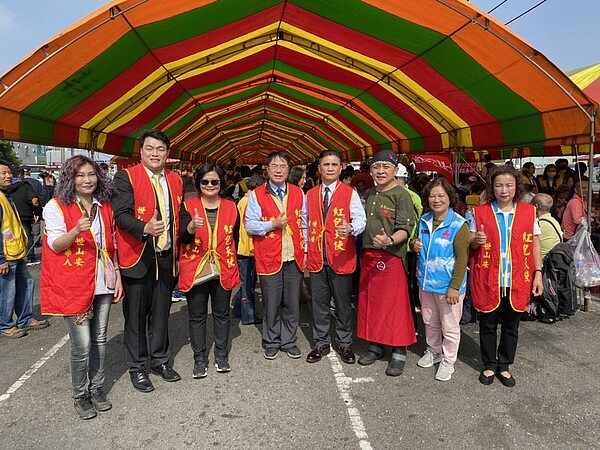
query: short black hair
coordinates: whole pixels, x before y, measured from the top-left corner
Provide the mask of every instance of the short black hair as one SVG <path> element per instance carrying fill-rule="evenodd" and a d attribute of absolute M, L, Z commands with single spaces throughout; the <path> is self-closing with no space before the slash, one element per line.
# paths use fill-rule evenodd
<path fill-rule="evenodd" d="M 219 195 L 224 195 L 226 191 L 227 186 L 226 185 L 225 177 L 223 169 L 219 166 L 210 163 L 203 166 L 196 171 L 194 179 L 195 179 L 195 186 L 198 193 L 201 193 L 201 181 L 206 174 L 210 172 L 216 172 L 219 177 L 220 182 L 220 186 Z"/>
<path fill-rule="evenodd" d="M 162 141 L 165 145 L 167 150 L 169 150 L 171 145 L 169 139 L 165 133 L 159 130 L 153 129 L 149 129 L 141 132 L 141 133 L 138 139 L 140 147 L 143 147 L 145 139 L 149 137 Z"/>
<path fill-rule="evenodd" d="M 341 163 L 342 159 L 341 155 L 337 151 L 333 150 L 325 150 L 321 152 L 318 158 L 319 164 L 325 157 L 332 156 L 336 156 L 340 161 Z"/>
<path fill-rule="evenodd" d="M 287 153 L 285 152 L 271 152 L 267 157 L 267 158 L 266 162 L 268 166 L 275 158 L 280 158 L 284 160 L 288 166 L 288 167 L 292 167 L 291 159 Z"/>
<path fill-rule="evenodd" d="M 527 169 L 533 166 L 535 166 L 533 162 L 528 162 L 524 163 L 522 167 L 523 169 Z"/>

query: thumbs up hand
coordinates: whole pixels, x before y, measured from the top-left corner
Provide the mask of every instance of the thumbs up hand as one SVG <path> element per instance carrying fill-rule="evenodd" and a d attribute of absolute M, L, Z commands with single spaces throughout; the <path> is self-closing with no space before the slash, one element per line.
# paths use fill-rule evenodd
<path fill-rule="evenodd" d="M 150 235 L 157 237 L 163 234 L 165 227 L 164 221 L 158 219 L 158 210 L 155 210 L 154 214 L 150 220 L 144 227 L 144 233 Z"/>
<path fill-rule="evenodd" d="M 78 234 L 87 231 L 91 228 L 91 222 L 88 213 L 84 209 L 82 217 L 78 220 L 76 227 L 77 233 Z"/>
<path fill-rule="evenodd" d="M 204 219 L 200 216 L 198 211 L 197 208 L 194 208 L 194 215 L 187 228 L 188 232 L 192 235 L 194 233 L 196 229 L 201 229 L 204 225 Z"/>
<path fill-rule="evenodd" d="M 477 243 L 481 245 L 487 242 L 487 237 L 484 230 L 484 226 L 485 225 L 481 224 L 479 230 L 476 232 L 475 237 Z"/>
<path fill-rule="evenodd" d="M 346 237 L 351 234 L 352 229 L 350 224 L 346 221 L 344 216 L 342 220 L 341 224 L 336 227 L 337 234 L 341 237 Z"/>
<path fill-rule="evenodd" d="M 418 253 L 422 250 L 423 246 L 422 242 L 420 237 L 418 237 L 412 241 L 412 247 L 415 252 Z"/>
<path fill-rule="evenodd" d="M 387 248 L 390 244 L 390 238 L 386 233 L 384 228 L 381 228 L 380 232 L 376 235 L 373 238 L 373 243 L 376 248 L 381 249 Z"/>

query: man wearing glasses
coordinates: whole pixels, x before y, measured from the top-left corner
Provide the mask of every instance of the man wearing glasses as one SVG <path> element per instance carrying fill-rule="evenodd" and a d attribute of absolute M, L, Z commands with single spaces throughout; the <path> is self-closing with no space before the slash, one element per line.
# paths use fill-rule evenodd
<path fill-rule="evenodd" d="M 168 333 L 168 321 L 176 271 L 175 261 L 179 235 L 179 212 L 182 200 L 182 180 L 177 174 L 165 169 L 170 143 L 169 139 L 163 132 L 156 130 L 145 130 L 139 137 L 141 164 L 122 170 L 115 175 L 114 182 L 117 192 L 112 200 L 117 230 L 117 241 L 125 298 L 123 302 L 123 311 L 125 320 L 124 335 L 127 362 L 133 387 L 140 392 L 150 392 L 155 389 L 146 372 L 145 365 L 149 356 L 152 372 L 169 382 L 180 381 L 180 376 L 171 366 Z"/>
<path fill-rule="evenodd" d="M 406 359 L 406 347 L 416 342 L 414 326 L 409 298 L 407 277 L 404 260 L 406 256 L 407 240 L 414 223 L 414 211 L 412 201 L 407 191 L 396 183 L 395 176 L 398 170 L 398 159 L 396 154 L 390 150 L 382 150 L 373 157 L 370 170 L 376 186 L 365 193 L 365 205 L 367 221 L 362 243 L 363 250 L 358 303 L 357 328 L 357 336 L 369 342 L 368 352 L 357 360 L 360 365 L 370 365 L 384 356 L 384 345 L 392 346 L 392 355 L 386 371 L 387 376 L 398 376 L 402 374 Z"/>
<path fill-rule="evenodd" d="M 296 333 L 299 321 L 299 303 L 300 291 L 306 259 L 306 241 L 307 222 L 306 203 L 304 194 L 299 187 L 287 183 L 291 161 L 285 152 L 273 152 L 267 158 L 267 172 L 268 182 L 255 189 L 249 197 L 246 213 L 245 223 L 248 234 L 253 236 L 256 270 L 259 275 L 264 308 L 262 338 L 265 358 L 271 360 L 276 358 L 280 348 L 292 358 L 300 358 L 302 355 L 296 344 Z"/>

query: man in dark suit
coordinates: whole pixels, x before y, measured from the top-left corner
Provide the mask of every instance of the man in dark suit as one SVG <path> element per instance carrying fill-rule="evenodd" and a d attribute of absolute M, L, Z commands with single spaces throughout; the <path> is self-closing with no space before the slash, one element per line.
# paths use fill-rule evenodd
<path fill-rule="evenodd" d="M 143 393 L 155 390 L 144 368 L 149 357 L 152 372 L 158 374 L 166 381 L 172 382 L 180 380 L 179 374 L 171 367 L 168 334 L 168 321 L 176 271 L 176 262 L 179 232 L 179 210 L 182 199 L 182 180 L 177 174 L 165 169 L 170 143 L 169 139 L 163 132 L 156 130 L 146 130 L 139 137 L 141 164 L 122 170 L 115 175 L 114 182 L 117 192 L 113 199 L 114 216 L 117 226 L 117 244 L 125 297 L 123 308 L 125 321 L 124 338 L 127 362 L 133 387 Z"/>
<path fill-rule="evenodd" d="M 316 345 L 306 358 L 307 362 L 314 363 L 319 361 L 330 352 L 331 339 L 330 334 L 331 315 L 330 310 L 330 302 L 333 295 L 336 304 L 335 315 L 336 340 L 341 360 L 349 365 L 355 363 L 355 355 L 351 347 L 353 338 L 355 313 L 351 305 L 352 277 L 357 265 L 356 244 L 354 238 L 363 232 L 366 222 L 365 210 L 356 190 L 342 183 L 339 179 L 342 169 L 341 157 L 336 151 L 325 150 L 320 154 L 318 168 L 322 184 L 314 187 L 307 193 L 308 221 L 309 226 L 307 267 L 310 274 L 313 320 L 313 338 Z"/>

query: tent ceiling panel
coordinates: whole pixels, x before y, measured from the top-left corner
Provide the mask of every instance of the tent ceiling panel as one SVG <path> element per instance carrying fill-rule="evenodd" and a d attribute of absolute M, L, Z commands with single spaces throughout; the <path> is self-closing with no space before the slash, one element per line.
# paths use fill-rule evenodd
<path fill-rule="evenodd" d="M 340 150 L 346 159 L 365 159 L 384 147 L 403 152 L 429 152 L 526 148 L 530 154 L 541 154 L 550 146 L 582 144 L 589 142 L 591 112 L 596 105 L 548 60 L 498 22 L 464 0 L 362 0 L 316 2 L 312 0 L 171 0 L 114 0 L 55 37 L 0 78 L 0 137 L 28 142 L 94 149 L 129 157 L 137 152 L 136 137 L 140 130 L 153 127 L 163 129 L 173 142 L 172 156 L 188 161 L 226 161 L 231 158 L 255 162 L 274 150 L 288 151 L 295 162 L 310 161 L 324 148 Z"/>

